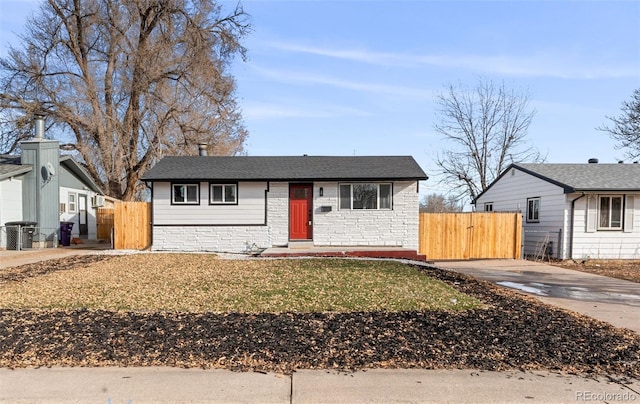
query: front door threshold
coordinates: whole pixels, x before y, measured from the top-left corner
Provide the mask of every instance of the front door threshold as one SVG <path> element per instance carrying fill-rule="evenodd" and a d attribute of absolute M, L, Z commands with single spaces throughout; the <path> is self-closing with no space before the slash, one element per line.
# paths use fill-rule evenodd
<path fill-rule="evenodd" d="M 288 248 L 293 249 L 306 249 L 314 247 L 314 244 L 312 240 L 297 240 L 295 241 L 289 241 L 288 246 Z"/>

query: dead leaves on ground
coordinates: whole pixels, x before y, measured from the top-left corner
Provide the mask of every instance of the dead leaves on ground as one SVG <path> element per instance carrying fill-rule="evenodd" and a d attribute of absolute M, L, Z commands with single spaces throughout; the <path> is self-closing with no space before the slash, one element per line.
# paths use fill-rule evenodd
<path fill-rule="evenodd" d="M 554 265 L 566 268 L 594 274 L 616 278 L 630 281 L 640 283 L 640 260 L 588 260 L 580 261 L 566 260 L 563 261 L 552 263 Z"/>
<path fill-rule="evenodd" d="M 640 337 L 632 332 L 621 330 L 604 323 L 540 304 L 534 300 L 458 274 L 434 268 L 424 270 L 426 274 L 484 302 L 486 307 L 456 312 L 430 311 L 311 313 L 252 314 L 247 313 L 116 312 L 101 310 L 46 310 L 0 309 L 0 367 L 43 366 L 171 366 L 290 372 L 296 369 L 334 369 L 349 370 L 385 367 L 418 368 L 468 368 L 492 370 L 519 369 L 545 369 L 583 373 L 619 374 L 640 378 Z"/>

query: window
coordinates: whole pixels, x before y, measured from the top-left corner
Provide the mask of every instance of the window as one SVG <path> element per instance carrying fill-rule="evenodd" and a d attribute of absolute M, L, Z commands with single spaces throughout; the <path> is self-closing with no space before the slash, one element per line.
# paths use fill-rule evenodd
<path fill-rule="evenodd" d="M 69 194 L 68 195 L 68 208 L 69 208 L 68 212 L 71 213 L 76 213 L 76 194 L 72 193 L 71 193 Z"/>
<path fill-rule="evenodd" d="M 210 184 L 210 204 L 237 204 L 237 184 Z"/>
<path fill-rule="evenodd" d="M 487 212 L 492 212 L 493 210 L 493 203 L 491 202 L 484 204 L 484 211 Z"/>
<path fill-rule="evenodd" d="M 172 184 L 172 204 L 199 204 L 199 184 Z"/>
<path fill-rule="evenodd" d="M 539 222 L 540 197 L 536 198 L 528 198 L 527 201 L 527 217 L 526 221 L 529 222 Z"/>
<path fill-rule="evenodd" d="M 64 203 L 60 203 L 59 206 L 60 214 L 62 214 L 66 212 L 66 204 Z"/>
<path fill-rule="evenodd" d="M 622 196 L 600 196 L 598 205 L 599 223 L 599 229 L 622 229 Z"/>
<path fill-rule="evenodd" d="M 391 209 L 392 205 L 392 188 L 391 184 L 385 183 L 381 184 L 371 183 L 357 183 L 353 184 L 340 184 L 339 189 L 340 209 L 364 209 L 368 210 L 385 209 Z"/>

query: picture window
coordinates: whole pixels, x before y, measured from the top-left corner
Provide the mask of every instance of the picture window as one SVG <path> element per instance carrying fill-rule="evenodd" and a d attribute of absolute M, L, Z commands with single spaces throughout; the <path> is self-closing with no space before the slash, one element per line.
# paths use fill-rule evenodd
<path fill-rule="evenodd" d="M 354 183 L 352 184 L 339 184 L 340 200 L 340 209 L 349 210 L 347 209 L 360 210 L 367 210 L 392 209 L 392 185 L 389 183 Z"/>

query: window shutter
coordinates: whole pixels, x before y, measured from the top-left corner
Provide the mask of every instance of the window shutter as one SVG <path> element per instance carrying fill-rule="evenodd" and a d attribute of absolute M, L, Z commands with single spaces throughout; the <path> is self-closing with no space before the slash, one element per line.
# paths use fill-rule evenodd
<path fill-rule="evenodd" d="M 588 233 L 596 231 L 597 227 L 597 195 L 588 195 L 587 200 L 587 204 L 586 227 L 586 232 Z"/>
<path fill-rule="evenodd" d="M 624 217 L 624 225 L 623 232 L 633 232 L 634 213 L 635 207 L 635 196 L 626 196 L 625 208 Z"/>

